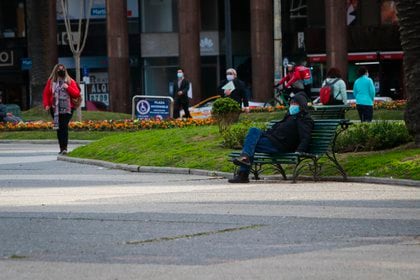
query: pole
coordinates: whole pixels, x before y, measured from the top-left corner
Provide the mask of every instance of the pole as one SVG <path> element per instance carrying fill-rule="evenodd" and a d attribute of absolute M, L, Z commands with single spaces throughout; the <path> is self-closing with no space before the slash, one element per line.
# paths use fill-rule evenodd
<path fill-rule="evenodd" d="M 225 19 L 225 46 L 226 64 L 226 68 L 230 68 L 233 67 L 232 56 L 232 39 L 231 18 L 231 13 L 230 0 L 226 0 L 224 1 Z"/>

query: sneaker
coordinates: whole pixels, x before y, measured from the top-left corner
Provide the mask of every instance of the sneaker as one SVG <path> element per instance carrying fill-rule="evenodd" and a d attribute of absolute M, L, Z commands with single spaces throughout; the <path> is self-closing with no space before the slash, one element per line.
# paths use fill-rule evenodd
<path fill-rule="evenodd" d="M 251 165 L 250 161 L 248 156 L 242 156 L 238 158 L 234 158 L 233 161 L 234 164 L 240 166 L 250 167 Z"/>
<path fill-rule="evenodd" d="M 245 173 L 241 172 L 238 172 L 240 173 L 233 178 L 228 180 L 229 183 L 249 183 L 249 175 Z"/>
<path fill-rule="evenodd" d="M 61 151 L 60 151 L 59 155 L 67 155 L 67 150 L 63 150 Z"/>

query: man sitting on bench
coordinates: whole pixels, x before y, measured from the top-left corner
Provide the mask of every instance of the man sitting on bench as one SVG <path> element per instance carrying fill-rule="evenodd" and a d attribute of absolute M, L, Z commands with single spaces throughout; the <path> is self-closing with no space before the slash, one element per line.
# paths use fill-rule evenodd
<path fill-rule="evenodd" d="M 2 103 L 2 96 L 0 93 L 0 122 L 7 122 L 18 123 L 22 121 L 23 120 L 19 117 L 14 115 L 10 112 L 7 111 L 7 106 Z"/>
<path fill-rule="evenodd" d="M 265 131 L 255 128 L 250 128 L 246 137 L 240 157 L 233 159 L 233 163 L 240 167 L 237 175 L 232 179 L 227 180 L 230 183 L 248 183 L 251 166 L 253 161 L 253 157 L 256 152 L 269 153 L 306 152 L 309 148 L 312 130 L 314 126 L 314 123 L 308 112 L 307 100 L 304 92 L 299 92 L 291 99 L 289 109 L 284 118 L 269 129 Z"/>

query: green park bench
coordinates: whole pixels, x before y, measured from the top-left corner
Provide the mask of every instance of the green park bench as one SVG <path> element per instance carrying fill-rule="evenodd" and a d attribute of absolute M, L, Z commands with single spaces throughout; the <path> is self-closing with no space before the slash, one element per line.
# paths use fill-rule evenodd
<path fill-rule="evenodd" d="M 347 174 L 336 158 L 335 149 L 335 143 L 338 136 L 342 131 L 346 130 L 351 123 L 349 120 L 341 119 L 316 119 L 314 122 L 314 127 L 311 136 L 310 147 L 308 153 L 281 153 L 277 154 L 259 153 L 255 154 L 253 163 L 251 167 L 251 172 L 254 176 L 255 181 L 259 179 L 259 175 L 265 170 L 264 166 L 268 166 L 281 174 L 284 180 L 288 180 L 283 165 L 293 165 L 293 171 L 292 180 L 295 183 L 298 176 L 305 167 L 307 167 L 311 173 L 314 181 L 318 180 L 322 171 L 322 165 L 319 161 L 324 158 L 331 162 L 334 167 L 339 171 L 345 182 L 347 179 Z M 233 151 L 228 156 L 230 161 L 240 156 L 241 151 Z M 278 121 L 272 121 L 268 125 L 269 128 Z"/>
<path fill-rule="evenodd" d="M 345 119 L 345 112 L 351 108 L 349 105 L 314 105 L 309 107 L 311 117 L 315 120 L 316 119 Z"/>

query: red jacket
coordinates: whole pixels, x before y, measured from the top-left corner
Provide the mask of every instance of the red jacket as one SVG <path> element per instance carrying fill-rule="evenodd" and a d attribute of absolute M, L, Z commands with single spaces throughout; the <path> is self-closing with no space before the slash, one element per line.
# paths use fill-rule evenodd
<path fill-rule="evenodd" d="M 48 106 L 52 108 L 53 100 L 53 96 L 54 96 L 52 88 L 52 83 L 51 79 L 48 79 L 47 83 L 43 91 L 43 104 L 44 108 Z M 78 98 L 80 95 L 80 90 L 76 82 L 72 79 L 71 79 L 70 83 L 68 86 L 67 91 L 71 98 Z M 71 107 L 73 108 L 75 107 L 71 99 Z"/>
<path fill-rule="evenodd" d="M 288 82 L 285 87 L 289 87 L 297 81 L 302 80 L 306 80 L 311 78 L 310 69 L 304 66 L 296 66 L 292 75 L 292 78 L 288 80 Z"/>

